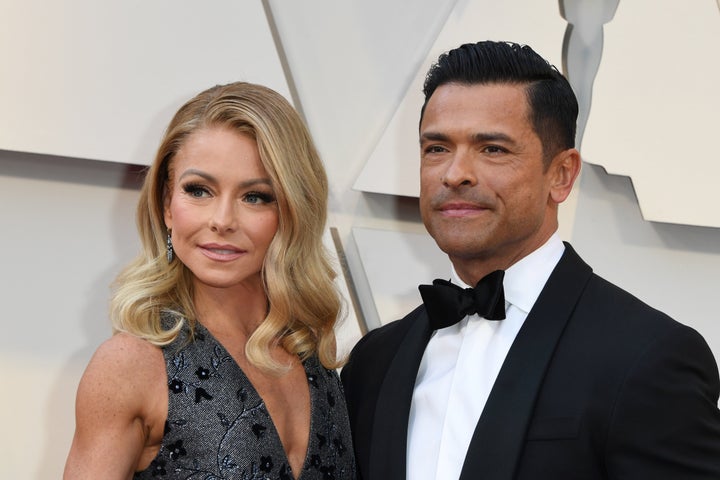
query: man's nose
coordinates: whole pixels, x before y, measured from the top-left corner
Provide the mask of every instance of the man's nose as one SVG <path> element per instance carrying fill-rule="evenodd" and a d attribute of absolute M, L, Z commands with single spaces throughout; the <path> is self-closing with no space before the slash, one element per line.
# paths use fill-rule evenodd
<path fill-rule="evenodd" d="M 464 185 L 471 186 L 476 184 L 477 180 L 475 172 L 475 166 L 472 152 L 463 149 L 456 151 L 452 159 L 448 164 L 443 176 L 442 181 L 445 186 L 449 188 L 457 188 Z"/>

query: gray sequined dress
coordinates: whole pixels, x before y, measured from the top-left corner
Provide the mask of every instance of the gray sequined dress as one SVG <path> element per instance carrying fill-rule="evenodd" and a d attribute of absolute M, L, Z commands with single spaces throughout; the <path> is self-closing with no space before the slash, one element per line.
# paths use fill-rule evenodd
<path fill-rule="evenodd" d="M 277 431 L 261 398 L 237 363 L 208 330 L 198 323 L 195 329 L 194 341 L 187 343 L 188 331 L 184 330 L 173 343 L 163 348 L 168 377 L 169 395 L 169 410 L 160 451 L 147 469 L 135 474 L 134 479 L 273 480 L 294 479 Z M 297 480 L 338 480 L 355 479 L 355 465 L 345 402 L 339 378 L 336 372 L 324 368 L 316 357 L 311 357 L 303 363 L 309 385 L 311 404 L 311 422 L 308 449 L 302 472 Z"/>

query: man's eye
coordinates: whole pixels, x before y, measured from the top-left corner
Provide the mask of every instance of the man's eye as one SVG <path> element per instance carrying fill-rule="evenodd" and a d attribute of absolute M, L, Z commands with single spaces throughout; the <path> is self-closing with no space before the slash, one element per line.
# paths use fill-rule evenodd
<path fill-rule="evenodd" d="M 484 151 L 491 154 L 496 153 L 505 153 L 506 149 L 503 148 L 498 146 L 491 145 L 484 148 Z"/>
<path fill-rule="evenodd" d="M 438 145 L 432 145 L 425 148 L 425 153 L 442 153 L 446 151 L 447 150 L 443 147 Z"/>

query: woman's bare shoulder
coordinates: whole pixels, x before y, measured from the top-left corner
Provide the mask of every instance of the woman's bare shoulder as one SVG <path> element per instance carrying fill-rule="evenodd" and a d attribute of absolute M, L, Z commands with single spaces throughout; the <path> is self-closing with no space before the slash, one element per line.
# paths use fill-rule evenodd
<path fill-rule="evenodd" d="M 124 333 L 118 333 L 100 345 L 91 359 L 81 380 L 78 390 L 78 404 L 83 403 L 88 410 L 103 415 L 112 411 L 124 414 L 128 419 L 141 418 L 147 422 L 153 422 L 152 414 L 156 409 L 155 400 L 157 394 L 167 389 L 166 373 L 164 358 L 160 348 L 143 339 Z"/>
<path fill-rule="evenodd" d="M 99 386 L 117 384 L 128 386 L 147 386 L 148 382 L 152 385 L 159 379 L 165 379 L 165 366 L 162 352 L 160 348 L 141 338 L 125 333 L 118 333 L 102 343 L 97 349 L 90 361 L 83 377 L 83 381 L 87 380 Z"/>
<path fill-rule="evenodd" d="M 149 451 L 156 450 L 167 414 L 167 379 L 163 354 L 160 348 L 140 338 L 120 332 L 104 342 L 97 348 L 82 377 L 78 389 L 76 401 L 76 431 L 66 467 L 66 478 L 89 478 L 101 472 L 118 472 L 120 478 L 125 478 L 140 467 L 140 463 Z"/>

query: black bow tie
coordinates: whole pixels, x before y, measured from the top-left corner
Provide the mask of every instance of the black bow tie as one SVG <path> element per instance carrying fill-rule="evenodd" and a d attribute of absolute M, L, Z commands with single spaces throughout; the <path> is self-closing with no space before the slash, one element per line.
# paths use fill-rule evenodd
<path fill-rule="evenodd" d="M 491 320 L 500 320 L 505 319 L 505 303 L 503 285 L 504 271 L 496 270 L 480 280 L 475 288 L 462 288 L 447 281 L 439 279 L 433 281 L 433 285 L 420 285 L 419 289 L 429 317 L 431 328 L 436 329 L 448 327 L 458 322 L 466 316 L 477 313 L 481 317 Z"/>

